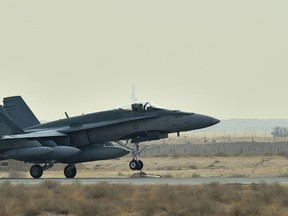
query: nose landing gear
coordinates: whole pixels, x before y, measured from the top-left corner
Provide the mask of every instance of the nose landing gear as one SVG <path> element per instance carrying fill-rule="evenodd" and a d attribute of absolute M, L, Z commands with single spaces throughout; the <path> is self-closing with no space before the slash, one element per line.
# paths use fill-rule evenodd
<path fill-rule="evenodd" d="M 139 143 L 135 143 L 136 149 L 134 149 L 132 148 L 131 152 L 133 156 L 133 159 L 130 161 L 129 166 L 131 170 L 142 170 L 144 166 L 144 164 L 139 158 L 139 157 L 141 153 L 147 146 L 143 148 L 143 149 L 139 151 Z"/>
<path fill-rule="evenodd" d="M 139 170 L 139 171 L 143 169 L 144 165 L 144 164 L 139 158 L 140 155 L 142 151 L 146 149 L 148 145 L 146 145 L 143 149 L 139 150 L 139 144 L 141 143 L 132 143 L 135 144 L 136 148 L 131 148 L 133 147 L 128 146 L 128 139 L 125 145 L 124 143 L 123 143 L 119 141 L 114 141 L 117 143 L 129 151 L 130 151 L 133 157 L 134 158 L 130 161 L 129 166 L 131 170 Z"/>

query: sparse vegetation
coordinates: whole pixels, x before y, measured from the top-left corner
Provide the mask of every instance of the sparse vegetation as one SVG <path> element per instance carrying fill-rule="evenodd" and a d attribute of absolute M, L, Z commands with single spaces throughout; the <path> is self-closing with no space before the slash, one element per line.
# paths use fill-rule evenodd
<path fill-rule="evenodd" d="M 288 195 L 288 187 L 282 186 L 277 184 L 271 185 L 264 184 L 247 186 L 239 185 L 224 185 L 216 183 L 202 186 L 186 186 L 182 185 L 174 186 L 165 185 L 159 186 L 112 185 L 104 183 L 93 185 L 81 185 L 77 184 L 65 185 L 51 181 L 47 181 L 40 185 L 13 185 L 9 183 L 4 183 L 0 185 L 0 215 L 6 216 L 15 215 L 28 216 L 39 215 L 117 215 L 193 215 L 197 216 L 208 215 L 220 216 L 233 215 L 264 215 L 279 215 L 283 216 L 288 215 L 287 209 L 288 205 L 287 197 Z"/>
<path fill-rule="evenodd" d="M 26 178 L 27 177 L 27 173 L 26 172 L 14 171 L 9 171 L 8 176 L 8 178 Z"/>
<path fill-rule="evenodd" d="M 273 136 L 274 137 L 288 137 L 288 129 L 285 127 L 277 127 L 273 128 L 273 129 L 271 133 Z"/>

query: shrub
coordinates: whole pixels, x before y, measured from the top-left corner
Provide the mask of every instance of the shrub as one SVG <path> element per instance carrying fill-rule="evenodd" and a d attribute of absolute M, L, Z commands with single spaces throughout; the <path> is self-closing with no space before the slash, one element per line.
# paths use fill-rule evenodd
<path fill-rule="evenodd" d="M 39 215 L 43 214 L 62 215 L 139 215 L 175 215 L 179 216 L 186 215 L 193 215 L 197 216 L 204 215 L 222 216 L 231 215 L 264 215 L 262 216 L 274 215 L 279 216 L 286 212 L 288 204 L 287 198 L 288 194 L 288 187 L 276 184 L 272 185 L 265 184 L 245 186 L 241 185 L 227 185 L 216 183 L 200 186 L 196 186 L 178 185 L 174 186 L 168 185 L 153 186 L 118 185 L 103 183 L 92 185 L 82 185 L 78 184 L 64 185 L 51 181 L 46 181 L 42 184 L 38 185 L 12 185 L 6 182 L 0 184 L 0 215 L 6 216 L 13 215 Z"/>

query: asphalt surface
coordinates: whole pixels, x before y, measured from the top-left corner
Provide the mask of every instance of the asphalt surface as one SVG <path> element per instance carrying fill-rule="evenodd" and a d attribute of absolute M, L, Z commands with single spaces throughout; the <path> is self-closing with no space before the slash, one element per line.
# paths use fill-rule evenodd
<path fill-rule="evenodd" d="M 104 182 L 111 184 L 121 184 L 144 185 L 202 185 L 214 183 L 227 184 L 240 184 L 245 185 L 266 183 L 267 184 L 279 184 L 288 185 L 288 178 L 286 177 L 225 177 L 218 177 L 202 178 L 204 177 L 196 178 L 157 178 L 139 177 L 137 178 L 84 178 L 86 179 L 80 178 L 71 179 L 61 178 L 50 178 L 34 179 L 30 178 L 12 179 L 0 179 L 0 184 L 8 182 L 12 184 L 18 184 L 37 185 L 45 182 L 46 181 L 53 181 L 58 182 L 62 184 L 78 184 L 85 185 L 98 184 Z"/>

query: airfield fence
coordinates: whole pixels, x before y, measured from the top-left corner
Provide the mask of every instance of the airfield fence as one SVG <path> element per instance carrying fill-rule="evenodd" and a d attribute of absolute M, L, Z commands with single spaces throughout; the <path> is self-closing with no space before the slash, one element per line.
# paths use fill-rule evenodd
<path fill-rule="evenodd" d="M 151 145 L 146 149 L 143 152 L 141 156 L 165 157 L 166 156 L 228 156 L 251 155 L 288 155 L 288 142 L 274 143 L 266 143 L 268 142 L 262 143 L 241 142 L 239 143 L 227 143 L 201 144 L 176 144 L 178 145 L 172 144 L 157 144 Z"/>
<path fill-rule="evenodd" d="M 210 133 L 201 133 L 184 133 L 181 137 L 172 136 L 167 139 L 148 143 L 149 148 L 145 149 L 142 155 L 147 156 L 203 156 L 224 155 L 228 156 L 243 155 L 288 155 L 288 138 L 275 138 L 270 134 L 264 132 L 244 133 L 219 133 L 214 132 Z"/>
<path fill-rule="evenodd" d="M 230 143 L 249 142 L 253 143 L 254 142 L 269 143 L 288 142 L 288 137 L 274 137 L 268 132 L 260 132 L 254 131 L 256 132 L 232 132 L 228 133 L 224 132 L 193 132 L 183 133 L 180 137 L 176 137 L 176 135 L 169 136 L 169 138 L 158 141 L 152 142 L 150 143 L 157 144 L 203 144 L 226 143 Z"/>

